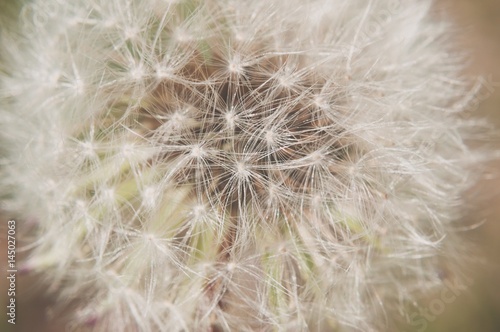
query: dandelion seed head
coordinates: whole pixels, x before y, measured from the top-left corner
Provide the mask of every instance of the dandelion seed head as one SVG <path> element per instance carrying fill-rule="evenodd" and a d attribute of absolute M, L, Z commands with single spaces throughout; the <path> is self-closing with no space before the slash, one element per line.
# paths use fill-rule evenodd
<path fill-rule="evenodd" d="M 21 217 L 39 219 L 31 234 L 37 239 L 29 260 L 31 269 L 45 277 L 64 304 L 76 299 L 73 326 L 91 325 L 94 330 L 249 331 L 274 329 L 300 331 L 349 327 L 365 330 L 384 330 L 383 312 L 397 310 L 442 284 L 436 273 L 460 260 L 455 231 L 463 194 L 475 180 L 470 168 L 482 155 L 465 144 L 479 123 L 460 119 L 463 95 L 470 88 L 460 75 L 462 60 L 450 56 L 449 27 L 429 15 L 430 0 L 388 6 L 385 1 L 302 0 L 283 1 L 114 0 L 66 3 L 56 0 L 35 0 L 25 4 L 17 26 L 1 22 L 5 47 L 0 54 L 1 141 L 7 156 L 0 169 L 0 181 L 13 195 L 1 207 Z M 34 14 L 58 13 L 36 19 Z"/>

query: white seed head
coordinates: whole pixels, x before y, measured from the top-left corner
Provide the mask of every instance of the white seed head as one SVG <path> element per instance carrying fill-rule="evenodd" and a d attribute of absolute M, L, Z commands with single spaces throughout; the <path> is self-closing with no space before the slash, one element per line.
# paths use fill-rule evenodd
<path fill-rule="evenodd" d="M 462 118 L 469 84 L 461 78 L 462 58 L 453 56 L 448 25 L 430 15 L 431 0 L 390 3 L 384 0 L 216 0 L 102 0 L 82 1 L 26 0 L 16 22 L 0 14 L 2 33 L 0 60 L 0 132 L 1 146 L 0 183 L 9 193 L 0 206 L 22 220 L 37 220 L 23 238 L 34 243 L 26 266 L 39 273 L 64 305 L 72 304 L 71 328 L 101 331 L 297 331 L 351 328 L 366 331 L 385 330 L 384 312 L 399 309 L 442 284 L 443 271 L 452 276 L 454 263 L 461 259 L 456 229 L 463 194 L 475 178 L 469 167 L 482 158 L 465 144 L 478 123 Z"/>

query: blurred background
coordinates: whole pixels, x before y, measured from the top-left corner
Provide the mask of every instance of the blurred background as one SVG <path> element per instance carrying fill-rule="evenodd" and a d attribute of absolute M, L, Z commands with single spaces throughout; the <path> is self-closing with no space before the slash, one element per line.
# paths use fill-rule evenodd
<path fill-rule="evenodd" d="M 470 204 L 474 207 L 465 218 L 478 222 L 484 220 L 484 224 L 465 235 L 479 245 L 476 254 L 477 267 L 473 265 L 474 279 L 463 289 L 451 289 L 453 296 L 446 299 L 438 297 L 430 298 L 424 304 L 427 314 L 420 313 L 414 317 L 412 325 L 396 327 L 397 332 L 500 332 L 500 171 L 500 160 L 487 165 L 489 175 L 470 192 L 469 197 Z M 436 13 L 440 16 L 444 14 L 456 23 L 460 47 L 471 52 L 472 60 L 468 74 L 479 79 L 483 76 L 483 90 L 475 116 L 484 117 L 497 128 L 498 138 L 492 138 L 493 144 L 500 150 L 500 81 L 500 0 L 436 0 Z M 51 301 L 43 296 L 43 290 L 32 277 L 21 276 L 18 272 L 16 291 L 16 326 L 8 325 L 4 316 L 0 323 L 0 332 L 32 332 L 49 332 L 64 331 L 59 317 L 55 317 L 48 309 Z M 7 302 L 6 279 L 6 222 L 10 216 L 1 216 L 0 221 L 0 275 L 1 279 L 0 294 L 0 302 L 4 309 Z"/>
<path fill-rule="evenodd" d="M 465 291 L 457 291 L 456 299 L 442 306 L 437 303 L 440 299 L 429 299 L 429 305 L 433 304 L 435 311 L 434 320 L 428 322 L 422 330 L 423 323 L 413 330 L 409 328 L 404 331 L 435 332 L 500 332 L 500 160 L 488 164 L 489 175 L 470 193 L 470 202 L 474 207 L 466 217 L 477 222 L 484 221 L 483 225 L 467 234 L 478 246 L 475 260 L 479 265 L 473 267 L 475 274 L 474 279 Z M 498 136 L 491 139 L 496 148 L 500 149 L 500 0 L 438 0 L 438 9 L 447 13 L 456 24 L 460 32 L 460 46 L 471 52 L 472 58 L 469 74 L 476 78 L 484 77 L 483 90 L 475 116 L 484 117 L 497 128 L 494 133 Z"/>

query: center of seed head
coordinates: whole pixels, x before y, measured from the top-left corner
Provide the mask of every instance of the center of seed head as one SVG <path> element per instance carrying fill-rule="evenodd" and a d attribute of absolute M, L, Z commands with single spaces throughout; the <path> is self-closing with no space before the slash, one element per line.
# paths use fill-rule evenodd
<path fill-rule="evenodd" d="M 209 57 L 194 53 L 192 60 L 175 71 L 180 80 L 163 79 L 153 93 L 152 102 L 146 103 L 150 108 L 145 110 L 158 121 L 158 130 L 150 135 L 166 148 L 158 161 L 167 160 L 177 167 L 170 174 L 176 181 L 193 187 L 197 196 L 206 198 L 214 206 L 223 202 L 226 208 L 237 204 L 239 209 L 251 201 L 274 208 L 289 198 L 293 200 L 308 200 L 321 186 L 320 182 L 311 180 L 313 176 L 325 180 L 336 175 L 333 171 L 319 176 L 317 172 L 329 172 L 329 168 L 316 167 L 321 163 L 341 159 L 342 147 L 334 140 L 342 130 L 328 115 L 330 99 L 322 93 L 322 77 L 314 75 L 301 75 L 300 84 L 295 87 L 297 70 L 300 60 L 288 55 L 270 55 L 243 63 L 242 56 L 236 50 L 230 58 L 216 50 L 208 50 Z M 177 38 L 183 35 L 180 29 L 176 34 Z M 283 197 L 278 202 L 274 197 Z M 283 190 L 290 195 L 283 195 Z"/>

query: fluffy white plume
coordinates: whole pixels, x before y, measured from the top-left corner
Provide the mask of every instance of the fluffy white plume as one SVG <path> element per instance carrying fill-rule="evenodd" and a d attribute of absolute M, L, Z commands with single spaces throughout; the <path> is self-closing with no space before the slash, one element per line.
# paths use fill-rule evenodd
<path fill-rule="evenodd" d="M 385 327 L 384 312 L 403 307 L 421 293 L 440 286 L 459 256 L 455 230 L 462 193 L 472 180 L 468 167 L 476 159 L 464 143 L 475 124 L 460 117 L 471 96 L 468 85 L 460 76 L 463 61 L 449 46 L 449 26 L 432 18 L 430 0 L 393 1 L 379 0 L 217 0 L 93 0 L 85 1 L 33 0 L 24 5 L 15 24 L 4 17 L 0 74 L 2 160 L 0 182 L 9 194 L 3 197 L 2 208 L 33 226 L 24 239 L 34 244 L 24 268 L 41 274 L 59 299 L 60 306 L 72 308 L 72 328 L 105 331 L 267 331 L 331 330 L 346 327 L 367 331 Z"/>

